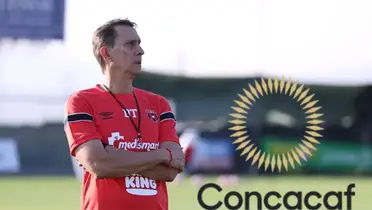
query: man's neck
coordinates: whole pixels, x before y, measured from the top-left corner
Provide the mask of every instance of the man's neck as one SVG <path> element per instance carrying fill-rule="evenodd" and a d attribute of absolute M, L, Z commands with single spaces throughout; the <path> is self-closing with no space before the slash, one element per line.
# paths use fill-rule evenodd
<path fill-rule="evenodd" d="M 133 89 L 132 83 L 132 79 L 119 77 L 112 77 L 106 76 L 104 84 L 105 84 L 107 88 L 109 88 L 110 91 L 115 94 L 122 94 L 131 93 Z"/>

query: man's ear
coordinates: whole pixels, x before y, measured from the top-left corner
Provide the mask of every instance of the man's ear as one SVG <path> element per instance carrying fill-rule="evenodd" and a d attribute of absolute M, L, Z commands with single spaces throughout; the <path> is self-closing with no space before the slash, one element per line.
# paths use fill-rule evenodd
<path fill-rule="evenodd" d="M 100 48 L 99 51 L 100 54 L 102 58 L 105 58 L 109 57 L 107 46 L 104 46 Z"/>

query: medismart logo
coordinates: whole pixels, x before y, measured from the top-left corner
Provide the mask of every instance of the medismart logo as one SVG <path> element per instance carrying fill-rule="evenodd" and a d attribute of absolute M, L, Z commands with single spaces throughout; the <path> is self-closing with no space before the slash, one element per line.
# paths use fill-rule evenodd
<path fill-rule="evenodd" d="M 252 159 L 252 166 L 258 163 L 258 168 L 264 166 L 265 172 L 270 165 L 271 171 L 274 171 L 276 167 L 280 173 L 283 166 L 288 171 L 290 165 L 294 170 L 295 166 L 295 162 L 299 165 L 308 158 L 312 156 L 312 151 L 316 149 L 316 144 L 321 144 L 317 139 L 323 136 L 318 132 L 324 129 L 321 125 L 324 121 L 320 118 L 324 115 L 320 111 L 322 107 L 316 104 L 320 101 L 314 99 L 315 94 L 310 94 L 310 88 L 307 88 L 303 85 L 299 85 L 283 78 L 279 81 L 277 78 L 273 79 L 269 78 L 266 82 L 262 77 L 259 83 L 256 79 L 253 85 L 249 84 L 247 89 L 243 88 L 243 93 L 238 94 L 240 100 L 235 100 L 236 106 L 231 107 L 235 112 L 230 114 L 234 119 L 228 122 L 233 125 L 228 129 L 234 132 L 229 136 L 236 140 L 232 143 L 239 145 L 236 150 L 241 150 L 241 156 L 247 155 L 246 160 L 247 161 Z M 271 154 L 261 150 L 250 138 L 246 125 L 246 120 L 252 107 L 254 106 L 255 102 L 264 97 L 274 94 L 279 94 L 291 98 L 297 102 L 304 112 L 306 116 L 306 128 L 305 133 L 301 139 L 300 143 L 289 151 L 281 154 Z"/>
<path fill-rule="evenodd" d="M 319 131 L 324 130 L 321 109 L 323 108 L 317 104 L 320 102 L 314 98 L 315 94 L 311 94 L 310 88 L 298 84 L 282 78 L 281 80 L 268 78 L 266 81 L 262 77 L 260 82 L 256 80 L 252 84 L 248 84 L 248 88 L 243 88 L 243 92 L 238 94 L 239 100 L 234 101 L 236 105 L 231 107 L 235 112 L 230 114 L 234 118 L 228 122 L 233 125 L 228 129 L 233 131 L 230 137 L 234 139 L 233 144 L 238 145 L 236 150 L 241 150 L 241 156 L 246 156 L 246 161 L 252 160 L 252 166 L 256 164 L 258 168 L 264 167 L 265 172 L 269 167 L 272 172 L 276 171 L 281 172 L 283 167 L 287 172 L 290 168 L 295 169 L 295 164 L 302 165 L 302 161 L 306 161 L 316 149 L 316 145 L 320 144 L 319 140 L 322 136 Z M 210 210 L 220 209 L 224 206 L 228 209 L 244 209 L 248 210 L 253 209 L 260 210 L 264 209 L 271 210 L 285 209 L 290 210 L 303 210 L 307 209 L 312 210 L 326 209 L 331 210 L 352 210 L 352 197 L 356 194 L 353 190 L 356 184 L 349 184 L 344 192 L 340 191 L 330 191 L 326 192 L 310 191 L 307 192 L 296 190 L 286 192 L 270 191 L 266 193 L 262 193 L 257 191 L 246 191 L 243 193 L 236 191 L 231 191 L 223 192 L 222 187 L 214 183 L 207 183 L 199 189 L 197 198 L 199 204 L 203 209 Z M 306 120 L 306 128 L 304 134 L 297 145 L 285 152 L 280 154 L 271 154 L 262 150 L 253 140 L 249 135 L 246 124 L 249 114 L 257 100 L 273 94 L 278 94 L 296 101 L 304 112 Z M 216 191 L 224 195 L 223 199 L 217 200 L 206 199 L 206 195 L 207 191 Z M 345 206 L 344 195 L 346 198 L 346 204 Z"/>

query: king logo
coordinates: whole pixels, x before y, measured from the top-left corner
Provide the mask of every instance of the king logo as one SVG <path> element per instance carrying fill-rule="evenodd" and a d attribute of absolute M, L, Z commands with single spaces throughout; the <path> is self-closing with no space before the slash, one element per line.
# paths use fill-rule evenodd
<path fill-rule="evenodd" d="M 157 189 L 157 185 L 156 181 L 142 176 L 141 175 L 133 174 L 133 175 L 126 177 L 125 178 L 125 183 L 126 191 L 131 194 L 135 195 L 144 196 L 152 196 L 157 194 L 158 193 Z"/>

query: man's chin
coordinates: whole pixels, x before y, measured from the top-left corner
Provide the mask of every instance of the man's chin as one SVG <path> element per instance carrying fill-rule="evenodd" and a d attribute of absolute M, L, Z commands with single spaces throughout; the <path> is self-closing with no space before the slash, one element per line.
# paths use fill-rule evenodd
<path fill-rule="evenodd" d="M 133 68 L 132 72 L 134 73 L 132 74 L 139 74 L 141 71 L 142 70 L 140 64 L 139 67 L 137 67 Z"/>
<path fill-rule="evenodd" d="M 135 77 L 140 74 L 141 70 L 141 69 L 140 65 L 139 67 L 135 67 L 131 68 L 128 72 L 130 74 L 134 76 L 132 77 Z"/>

